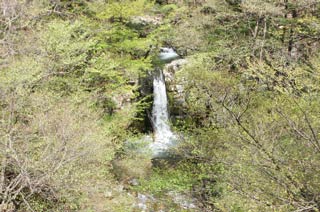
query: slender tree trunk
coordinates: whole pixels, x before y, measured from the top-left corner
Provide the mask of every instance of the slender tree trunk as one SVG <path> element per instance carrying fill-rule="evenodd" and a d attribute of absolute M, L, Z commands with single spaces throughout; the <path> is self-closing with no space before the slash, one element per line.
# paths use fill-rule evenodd
<path fill-rule="evenodd" d="M 256 22 L 256 25 L 254 30 L 254 34 L 253 35 L 254 39 L 256 39 L 258 33 L 259 27 L 260 17 L 259 17 Z"/>
<path fill-rule="evenodd" d="M 1 166 L 0 181 L 0 194 L 2 194 L 3 195 L 5 191 L 5 172 L 7 161 L 7 157 L 5 152 L 3 155 L 3 157 L 1 162 Z M 2 195 L 1 197 L 0 206 L 0 210 L 1 210 L 3 206 L 4 208 L 3 204 L 5 200 L 5 199 Z"/>
<path fill-rule="evenodd" d="M 292 56 L 292 52 L 294 44 L 294 29 L 293 29 L 294 27 L 292 23 L 290 26 L 289 34 L 288 49 L 288 53 L 291 58 Z M 290 11 L 288 15 L 287 14 L 287 18 L 289 18 L 294 19 L 298 17 L 298 14 L 296 10 L 295 9 L 291 11 Z M 288 4 L 286 4 L 287 11 L 289 9 L 288 6 Z"/>
<path fill-rule="evenodd" d="M 263 57 L 263 52 L 265 44 L 266 37 L 267 31 L 267 17 L 268 16 L 264 17 L 264 25 L 263 34 L 263 38 L 260 50 L 260 61 L 262 61 Z"/>

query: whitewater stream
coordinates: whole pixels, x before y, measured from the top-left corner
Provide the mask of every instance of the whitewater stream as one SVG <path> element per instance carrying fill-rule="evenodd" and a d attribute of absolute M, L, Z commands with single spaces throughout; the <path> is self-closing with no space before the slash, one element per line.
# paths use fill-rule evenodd
<path fill-rule="evenodd" d="M 152 113 L 152 119 L 154 131 L 154 140 L 151 146 L 151 150 L 154 157 L 162 157 L 166 155 L 168 149 L 176 143 L 177 138 L 172 131 L 170 127 L 170 124 L 168 108 L 168 101 L 167 97 L 165 81 L 164 76 L 162 70 L 157 69 L 153 81 L 153 93 L 154 97 Z M 171 48 L 161 48 L 161 51 L 159 57 L 162 61 L 167 62 L 171 61 L 178 58 L 180 56 Z"/>
<path fill-rule="evenodd" d="M 152 119 L 154 130 L 154 140 L 151 145 L 151 149 L 154 157 L 162 156 L 166 152 L 169 147 L 173 145 L 176 138 L 170 127 L 168 108 L 168 103 L 164 78 L 163 74 L 160 69 L 153 80 L 154 98 L 152 114 Z"/>

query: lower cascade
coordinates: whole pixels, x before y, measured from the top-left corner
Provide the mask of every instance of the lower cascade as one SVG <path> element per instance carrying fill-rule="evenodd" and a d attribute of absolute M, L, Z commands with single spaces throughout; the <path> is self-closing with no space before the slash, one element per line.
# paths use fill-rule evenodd
<path fill-rule="evenodd" d="M 151 145 L 151 149 L 154 157 L 160 157 L 165 155 L 169 147 L 174 146 L 176 139 L 176 137 L 172 131 L 171 131 L 169 123 L 168 102 L 166 91 L 166 87 L 164 78 L 163 74 L 160 69 L 156 74 L 153 81 L 153 90 L 154 98 L 152 114 L 152 119 L 154 131 L 154 141 Z"/>

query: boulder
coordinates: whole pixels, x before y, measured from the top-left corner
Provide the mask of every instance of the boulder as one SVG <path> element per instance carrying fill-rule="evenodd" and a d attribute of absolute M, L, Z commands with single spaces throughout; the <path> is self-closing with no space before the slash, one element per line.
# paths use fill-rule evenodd
<path fill-rule="evenodd" d="M 175 78 L 175 74 L 181 67 L 187 63 L 187 60 L 185 59 L 177 59 L 179 60 L 175 60 L 168 64 L 166 64 L 163 70 L 163 75 L 164 73 L 166 83 L 171 84 L 169 83 L 173 83 Z"/>
<path fill-rule="evenodd" d="M 131 19 L 131 24 L 138 25 L 146 26 L 149 25 L 153 25 L 157 26 L 162 24 L 162 17 L 158 16 L 151 16 L 145 15 L 147 16 L 136 16 Z"/>

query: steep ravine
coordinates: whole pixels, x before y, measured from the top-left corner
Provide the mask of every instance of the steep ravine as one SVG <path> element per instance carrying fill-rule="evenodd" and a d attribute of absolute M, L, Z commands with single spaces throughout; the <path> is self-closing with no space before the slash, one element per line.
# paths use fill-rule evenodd
<path fill-rule="evenodd" d="M 135 196 L 136 203 L 133 207 L 140 211 L 165 211 L 169 209 L 175 208 L 179 211 L 196 211 L 196 200 L 186 194 L 173 190 L 167 191 L 160 196 L 153 194 L 150 190 L 139 191 L 140 181 L 147 181 L 152 173 L 152 164 L 148 162 L 161 160 L 164 161 L 172 161 L 172 157 L 170 149 L 179 143 L 179 136 L 171 128 L 171 122 L 168 97 L 167 93 L 174 93 L 175 99 L 170 100 L 179 103 L 183 89 L 176 85 L 175 86 L 174 73 L 186 63 L 186 59 L 181 59 L 177 53 L 172 48 L 161 48 L 159 59 L 164 63 L 163 68 L 157 67 L 151 75 L 142 81 L 153 88 L 144 88 L 142 91 L 150 92 L 150 89 L 153 93 L 152 111 L 148 114 L 153 130 L 152 136 L 148 133 L 138 139 L 128 140 L 125 146 L 125 156 L 114 162 L 114 170 L 120 181 L 128 190 L 129 194 L 133 191 L 132 195 Z M 152 82 L 146 82 L 146 80 L 151 80 Z M 129 167 L 125 164 L 131 164 Z M 169 202 L 163 200 L 167 199 Z"/>
<path fill-rule="evenodd" d="M 186 63 L 186 59 L 180 59 L 178 54 L 171 48 L 162 48 L 159 56 L 160 60 L 166 63 L 163 69 L 157 68 L 155 70 L 153 81 L 153 102 L 152 113 L 153 141 L 149 144 L 152 154 L 152 158 L 160 158 L 165 160 L 168 156 L 168 160 L 172 159 L 168 151 L 178 143 L 178 136 L 171 130 L 170 116 L 168 107 L 169 105 L 167 92 L 174 92 L 176 97 L 173 101 L 181 102 L 181 94 L 184 90 L 178 85 L 174 85 L 174 73 Z M 195 211 L 197 207 L 195 203 L 196 201 L 190 197 L 175 191 L 169 191 L 166 195 L 176 206 L 180 210 L 190 210 Z M 151 194 L 147 194 L 137 193 L 137 207 L 143 211 L 154 211 L 154 208 L 149 208 L 157 204 L 159 200 Z M 166 211 L 161 209 L 157 211 Z M 166 86 L 169 85 L 170 89 Z M 145 138 L 149 138 L 147 135 Z"/>

